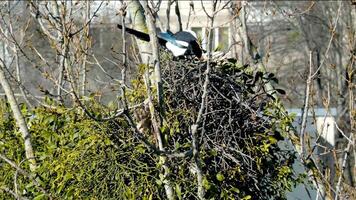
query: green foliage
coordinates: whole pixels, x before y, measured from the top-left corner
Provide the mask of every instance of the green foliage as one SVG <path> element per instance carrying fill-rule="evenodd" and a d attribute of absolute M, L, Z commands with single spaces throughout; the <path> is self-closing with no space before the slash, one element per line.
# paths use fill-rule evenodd
<path fill-rule="evenodd" d="M 140 197 L 148 199 L 160 193 L 154 183 L 157 171 L 154 166 L 155 160 L 149 154 L 141 150 L 143 146 L 133 138 L 125 122 L 121 120 L 113 122 L 99 123 L 87 117 L 78 109 L 68 109 L 61 106 L 56 109 L 39 108 L 24 113 L 31 131 L 38 167 L 36 171 L 37 179 L 43 188 L 50 193 L 57 199 L 136 199 Z M 7 106 L 2 106 L 2 116 L 0 120 L 2 130 L 0 134 L 1 143 L 0 150 L 9 158 L 17 163 L 21 162 L 24 158 L 21 136 L 15 134 L 14 121 L 10 117 Z M 38 199 L 47 199 L 26 177 L 19 176 L 17 180 L 19 191 L 26 191 L 23 196 Z M 4 165 L 0 172 L 1 177 L 0 184 L 12 188 L 15 170 L 1 160 L 0 165 Z M 0 193 L 0 199 L 7 199 L 12 197 L 5 193 Z M 22 165 L 20 166 L 28 170 L 28 166 Z"/>

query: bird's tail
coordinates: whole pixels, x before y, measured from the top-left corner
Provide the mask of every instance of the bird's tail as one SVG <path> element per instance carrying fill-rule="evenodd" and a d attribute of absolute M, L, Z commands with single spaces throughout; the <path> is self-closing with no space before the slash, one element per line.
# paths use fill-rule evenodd
<path fill-rule="evenodd" d="M 149 42 L 147 41 L 151 41 L 150 40 L 149 34 L 139 31 L 125 27 L 125 31 L 128 33 L 133 35 L 140 39 Z M 124 28 L 122 26 L 122 25 L 119 24 L 116 26 L 120 29 Z"/>

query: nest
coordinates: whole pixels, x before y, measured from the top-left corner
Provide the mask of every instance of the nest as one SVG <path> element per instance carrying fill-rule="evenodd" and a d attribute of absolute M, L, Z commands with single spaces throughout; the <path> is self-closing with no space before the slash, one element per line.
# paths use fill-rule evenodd
<path fill-rule="evenodd" d="M 232 59 L 225 60 L 210 63 L 209 84 L 207 90 L 207 95 L 204 100 L 206 104 L 203 114 L 199 132 L 200 150 L 203 163 L 203 170 L 207 176 L 219 173 L 223 173 L 227 177 L 233 177 L 223 182 L 244 188 L 249 193 L 259 196 L 263 199 L 275 193 L 270 185 L 272 184 L 274 169 L 293 158 L 287 154 L 281 153 L 276 141 L 284 140 L 278 130 L 274 128 L 276 120 L 274 116 L 266 114 L 269 104 L 274 101 L 273 92 L 284 92 L 280 90 L 266 91 L 266 84 L 272 81 L 278 82 L 273 74 L 260 72 L 246 65 L 242 66 Z M 179 131 L 170 135 L 173 146 L 178 146 L 174 143 L 183 139 L 190 140 L 189 133 L 189 128 L 195 121 L 202 102 L 203 86 L 206 77 L 205 73 L 207 66 L 207 62 L 194 62 L 190 60 L 181 60 L 162 64 L 167 106 L 167 113 L 180 113 L 176 118 L 179 122 Z M 241 172 L 239 177 L 230 175 L 235 170 Z M 269 148 L 265 151 L 260 148 L 267 143 Z M 216 177 L 210 177 L 213 182 Z M 270 138 L 274 142 L 269 142 Z"/>
<path fill-rule="evenodd" d="M 235 60 L 229 60 L 218 63 L 211 63 L 212 69 L 209 75 L 209 84 L 207 89 L 206 106 L 204 113 L 200 132 L 205 144 L 209 147 L 233 146 L 237 147 L 245 143 L 240 141 L 248 139 L 256 133 L 263 133 L 270 128 L 271 122 L 263 113 L 267 104 L 274 100 L 273 96 L 265 90 L 265 85 L 275 77 L 271 74 L 266 76 L 261 72 L 249 72 L 247 65 L 239 67 Z M 176 110 L 188 110 L 192 114 L 189 123 L 193 123 L 202 102 L 203 86 L 205 78 L 206 63 L 189 63 L 176 62 L 164 69 L 163 75 L 166 88 L 166 96 L 169 100 L 169 107 Z"/>

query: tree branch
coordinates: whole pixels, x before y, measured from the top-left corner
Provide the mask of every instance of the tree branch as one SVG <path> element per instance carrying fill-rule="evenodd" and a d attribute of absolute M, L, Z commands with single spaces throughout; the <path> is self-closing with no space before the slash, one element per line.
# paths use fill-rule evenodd
<path fill-rule="evenodd" d="M 310 50 L 309 55 L 309 72 L 306 83 L 305 97 L 304 102 L 304 108 L 302 112 L 302 119 L 301 126 L 300 137 L 301 153 L 303 157 L 304 155 L 306 150 L 305 149 L 305 132 L 307 120 L 309 104 L 310 90 L 311 85 L 312 81 L 312 53 Z"/>
<path fill-rule="evenodd" d="M 14 95 L 14 93 L 5 75 L 4 67 L 5 68 L 7 67 L 6 66 L 2 59 L 0 59 L 0 82 L 3 88 L 9 103 L 15 119 L 18 126 L 22 135 L 24 142 L 26 158 L 28 159 L 30 163 L 30 168 L 33 172 L 36 168 L 36 162 L 34 158 L 34 154 L 31 141 L 31 136 L 25 120 L 18 105 L 17 101 Z"/>

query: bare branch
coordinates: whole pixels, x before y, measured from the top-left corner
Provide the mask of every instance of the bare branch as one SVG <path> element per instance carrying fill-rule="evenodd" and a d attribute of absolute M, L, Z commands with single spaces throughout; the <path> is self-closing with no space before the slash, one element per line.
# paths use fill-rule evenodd
<path fill-rule="evenodd" d="M 36 162 L 34 158 L 34 154 L 31 141 L 31 136 L 29 131 L 25 120 L 21 112 L 13 91 L 5 75 L 4 67 L 5 68 L 6 68 L 5 64 L 1 58 L 0 60 L 0 81 L 6 95 L 8 99 L 8 101 L 13 112 L 14 117 L 22 135 L 24 142 L 26 157 L 28 160 L 29 158 L 31 172 L 32 170 L 33 172 L 36 168 Z"/>
<path fill-rule="evenodd" d="M 335 20 L 333 29 L 331 30 L 331 34 L 328 45 L 324 54 L 323 60 L 320 63 L 320 64 L 314 73 L 311 77 L 314 78 L 318 73 L 325 61 L 328 57 L 328 54 L 333 40 L 336 32 L 336 30 L 338 23 L 339 18 L 341 14 L 341 10 L 343 1 L 340 1 L 336 19 Z"/>
<path fill-rule="evenodd" d="M 307 78 L 306 85 L 304 104 L 304 108 L 302 112 L 302 120 L 301 125 L 300 138 L 301 154 L 304 155 L 305 151 L 305 132 L 307 120 L 309 104 L 310 90 L 311 85 L 312 81 L 312 53 L 310 50 L 309 55 L 309 74 Z"/>
<path fill-rule="evenodd" d="M 339 196 L 341 184 L 343 177 L 344 170 L 345 170 L 348 159 L 349 154 L 351 149 L 351 146 L 354 145 L 352 141 L 350 141 L 349 141 L 346 148 L 345 147 L 344 154 L 342 162 L 342 166 L 339 177 L 336 187 L 335 198 L 333 199 L 338 200 L 339 198 Z M 350 138 L 352 140 L 352 136 L 354 135 L 351 135 Z"/>

